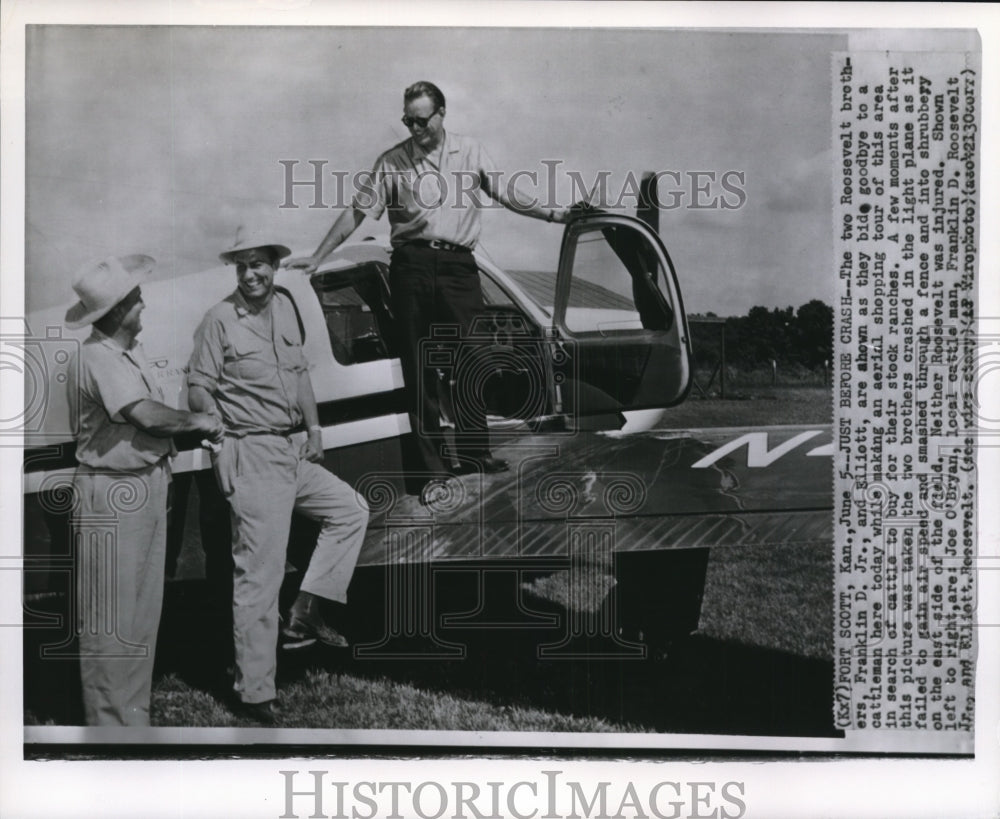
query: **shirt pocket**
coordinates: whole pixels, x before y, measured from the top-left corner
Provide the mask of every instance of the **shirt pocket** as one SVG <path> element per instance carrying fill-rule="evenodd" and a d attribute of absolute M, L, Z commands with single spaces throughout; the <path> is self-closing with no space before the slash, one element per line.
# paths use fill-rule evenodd
<path fill-rule="evenodd" d="M 228 353 L 228 365 L 238 379 L 253 382 L 267 381 L 273 375 L 275 366 L 274 355 L 269 344 L 251 333 L 236 334 L 231 338 L 230 349 Z"/>
<path fill-rule="evenodd" d="M 279 365 L 282 369 L 291 372 L 302 372 L 305 368 L 301 341 L 296 337 L 289 334 L 279 333 L 276 340 L 276 346 Z"/>

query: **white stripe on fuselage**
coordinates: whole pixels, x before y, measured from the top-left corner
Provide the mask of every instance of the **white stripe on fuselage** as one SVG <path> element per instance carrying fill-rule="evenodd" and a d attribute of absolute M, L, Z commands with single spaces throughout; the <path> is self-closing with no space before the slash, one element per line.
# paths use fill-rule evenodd
<path fill-rule="evenodd" d="M 323 428 L 323 450 L 337 449 L 357 444 L 397 437 L 409 433 L 410 429 L 408 416 L 404 413 L 399 413 L 354 421 Z M 210 452 L 203 448 L 179 452 L 172 460 L 172 470 L 175 474 L 206 469 L 211 466 Z M 73 477 L 74 468 L 26 473 L 24 477 L 24 494 L 38 492 L 44 481 L 61 477 L 69 479 Z"/>
<path fill-rule="evenodd" d="M 743 446 L 747 446 L 746 463 L 749 468 L 767 467 L 786 454 L 805 442 L 822 433 L 820 430 L 808 430 L 797 435 L 772 449 L 768 449 L 768 433 L 764 431 L 746 433 L 738 438 L 723 445 L 693 464 L 691 468 L 706 468 L 712 466 L 719 460 Z M 822 451 L 827 447 L 819 447 L 810 451 L 809 455 L 828 454 Z M 833 454 L 831 445 L 829 454 Z"/>

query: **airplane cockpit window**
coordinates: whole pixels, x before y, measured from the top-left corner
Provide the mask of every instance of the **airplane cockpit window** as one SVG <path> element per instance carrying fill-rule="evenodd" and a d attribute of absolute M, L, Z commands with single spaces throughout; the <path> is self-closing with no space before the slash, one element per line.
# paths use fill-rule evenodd
<path fill-rule="evenodd" d="M 558 270 L 553 320 L 557 333 L 568 341 L 568 365 L 555 367 L 557 375 L 564 375 L 563 409 L 576 417 L 610 418 L 624 410 L 672 406 L 683 398 L 690 384 L 690 350 L 676 278 L 669 256 L 653 230 L 643 222 L 619 215 L 595 211 L 570 222 L 565 229 Z"/>
<path fill-rule="evenodd" d="M 338 364 L 349 365 L 396 357 L 398 353 L 386 279 L 388 268 L 379 262 L 370 262 L 355 267 L 319 274 L 312 277 L 311 283 L 322 306 L 332 352 Z"/>
<path fill-rule="evenodd" d="M 664 273 L 656 255 L 642 237 L 629 227 L 603 226 L 580 236 L 576 246 L 565 320 L 567 329 L 575 333 L 629 331 L 667 331 L 673 323 L 673 313 L 667 300 L 659 289 L 664 281 Z"/>

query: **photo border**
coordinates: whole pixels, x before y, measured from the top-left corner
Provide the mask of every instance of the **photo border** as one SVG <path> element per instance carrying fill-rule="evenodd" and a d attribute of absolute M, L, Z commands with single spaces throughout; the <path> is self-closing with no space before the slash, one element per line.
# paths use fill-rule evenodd
<path fill-rule="evenodd" d="M 748 761 L 723 758 L 704 766 L 701 760 L 715 757 L 719 736 L 679 737 L 679 747 L 700 760 L 645 761 L 635 758 L 614 763 L 564 758 L 565 750 L 538 761 L 539 750 L 524 751 L 528 758 L 504 754 L 486 774 L 477 760 L 447 759 L 447 771 L 433 759 L 336 759 L 337 777 L 349 781 L 376 779 L 444 780 L 464 776 L 475 782 L 502 775 L 504 781 L 540 780 L 539 772 L 557 767 L 587 782 L 613 776 L 616 781 L 746 781 L 748 815 L 801 816 L 810 810 L 840 810 L 851 815 L 971 815 L 997 805 L 1000 737 L 997 695 L 1000 689 L 996 629 L 980 634 L 977 679 L 975 759 L 899 759 L 881 754 L 869 760 L 829 757 L 781 758 L 761 766 L 757 753 Z M 24 24 L 42 22 L 279 25 L 376 25 L 392 16 L 394 25 L 576 26 L 682 28 L 725 23 L 726 29 L 784 30 L 843 29 L 845 9 L 828 5 L 786 5 L 584 4 L 582 8 L 565 3 L 393 4 L 370 10 L 362 5 L 273 0 L 269 2 L 207 1 L 198 3 L 88 4 L 84 11 L 70 2 L 40 2 L 8 5 L 4 11 L 0 90 L 3 102 L 2 141 L 3 219 L 0 242 L 4 314 L 23 304 L 23 280 L 9 272 L 24 269 Z M 22 689 L 19 663 L 5 663 L 0 674 L 0 721 L 3 725 L 0 791 L 1 812 L 25 817 L 80 809 L 80 805 L 101 805 L 105 815 L 130 815 L 137 805 L 145 815 L 279 815 L 284 795 L 280 769 L 312 770 L 303 749 L 289 760 L 113 762 L 23 762 Z M 981 180 L 995 180 L 997 132 L 996 92 L 1000 31 L 997 11 L 989 6 L 849 6 L 849 25 L 867 28 L 979 28 L 983 43 Z M 997 194 L 992 185 L 982 185 L 980 249 L 980 316 L 1000 316 L 997 282 L 998 236 L 987 227 L 998 223 Z M 997 479 L 997 449 L 979 446 L 979 554 L 997 555 L 997 511 L 989 492 Z M 979 615 L 985 622 L 1000 623 L 1000 573 L 979 572 Z M 20 452 L 0 448 L 0 498 L 20 498 Z M 20 577 L 18 571 L 0 571 L 5 623 L 20 617 Z M 20 656 L 19 631 L 0 628 L 2 656 Z M 3 395 L 4 406 L 18 406 L 20 396 L 9 392 Z M 846 748 L 814 749 L 836 755 Z M 766 737 L 743 737 L 759 746 Z"/>

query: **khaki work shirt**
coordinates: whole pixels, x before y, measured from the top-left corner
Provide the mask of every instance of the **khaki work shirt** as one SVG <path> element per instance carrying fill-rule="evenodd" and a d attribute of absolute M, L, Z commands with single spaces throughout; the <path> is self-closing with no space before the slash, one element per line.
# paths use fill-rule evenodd
<path fill-rule="evenodd" d="M 135 341 L 129 350 L 123 348 L 95 327 L 91 335 L 81 346 L 78 356 L 78 367 L 69 367 L 67 383 L 70 417 L 79 420 L 76 455 L 78 462 L 96 469 L 123 471 L 142 469 L 156 463 L 174 451 L 171 438 L 150 435 L 127 421 L 121 414 L 123 409 L 141 400 L 148 399 L 163 403 L 162 391 L 155 381 L 139 342 Z"/>
<path fill-rule="evenodd" d="M 428 153 L 410 138 L 389 149 L 378 158 L 367 184 L 363 183 L 353 201 L 354 208 L 377 221 L 388 208 L 391 230 L 390 242 L 394 248 L 413 240 L 443 240 L 474 250 L 480 234 L 480 190 L 499 202 L 507 201 L 493 161 L 479 142 L 472 138 L 447 132 L 438 150 Z"/>
<path fill-rule="evenodd" d="M 238 289 L 228 297 L 210 309 L 196 331 L 192 356 L 189 362 L 187 381 L 189 386 L 200 386 L 207 390 L 216 401 L 226 429 L 237 434 L 264 431 L 282 432 L 300 425 L 303 419 L 298 400 L 299 377 L 308 369 L 302 350 L 302 336 L 294 306 L 289 298 L 276 291 L 268 306 L 258 313 L 254 313 Z"/>

